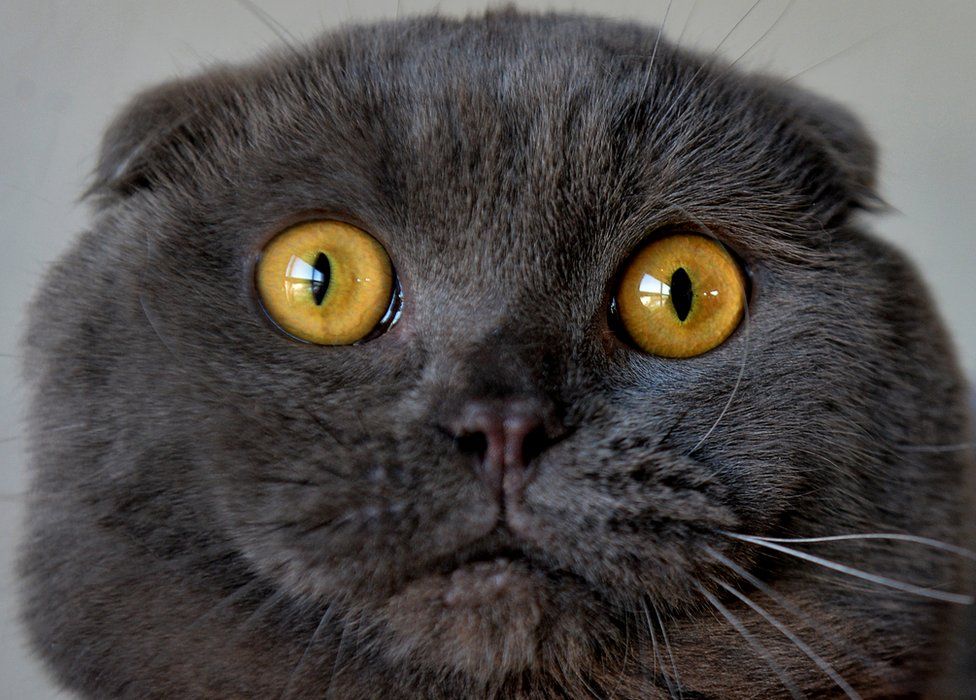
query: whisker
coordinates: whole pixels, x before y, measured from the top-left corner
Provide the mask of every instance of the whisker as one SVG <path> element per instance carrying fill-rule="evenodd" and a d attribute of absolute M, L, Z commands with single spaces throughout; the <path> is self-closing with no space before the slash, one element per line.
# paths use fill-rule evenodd
<path fill-rule="evenodd" d="M 630 659 L 631 647 L 631 626 L 629 616 L 624 616 L 624 649 L 623 660 L 621 666 L 621 676 L 610 690 L 609 694 L 613 697 L 620 686 L 622 682 Z"/>
<path fill-rule="evenodd" d="M 310 637 L 301 657 L 289 676 L 279 700 L 286 700 L 291 692 L 292 687 L 312 648 L 332 617 L 332 605 L 330 604 L 325 610 L 316 628 Z"/>
<path fill-rule="evenodd" d="M 765 662 L 774 673 L 792 697 L 798 699 L 804 697 L 788 675 L 767 650 L 745 627 L 742 622 L 721 603 L 717 598 L 696 582 L 696 586 L 706 599 L 726 620 L 733 628 Z"/>
<path fill-rule="evenodd" d="M 332 697 L 332 692 L 336 677 L 340 670 L 340 663 L 345 652 L 347 643 L 347 634 L 352 624 L 351 620 L 347 624 L 343 625 L 333 663 L 329 684 L 323 697 Z"/>
<path fill-rule="evenodd" d="M 743 334 L 743 343 L 742 358 L 734 385 L 721 411 L 709 429 L 686 454 L 690 455 L 699 449 L 717 428 L 731 407 L 741 385 L 747 363 L 750 337 L 750 317 L 748 305 L 748 298 L 743 307 L 743 320 L 741 325 Z M 720 241 L 719 237 L 701 220 L 680 206 L 672 207 L 685 216 L 691 219 L 704 231 L 717 241 Z M 756 7 L 753 5 L 749 12 Z"/>
<path fill-rule="evenodd" d="M 164 349 L 166 349 L 173 358 L 179 361 L 181 358 L 173 349 L 164 338 L 157 327 L 156 322 L 150 312 L 145 299 L 145 294 L 141 292 L 138 297 L 138 300 L 144 317 L 155 335 L 160 342 Z"/>
<path fill-rule="evenodd" d="M 186 626 L 185 630 L 188 632 L 199 626 L 203 622 L 224 611 L 260 588 L 264 583 L 259 579 L 255 578 L 239 586 L 226 596 L 219 602 L 215 605 L 209 608 L 194 621 Z"/>
<path fill-rule="evenodd" d="M 970 442 L 939 445 L 916 445 L 895 443 L 894 447 L 897 451 L 912 453 L 943 453 L 972 450 L 976 450 L 976 443 Z"/>
<path fill-rule="evenodd" d="M 647 605 L 646 599 L 642 598 L 641 603 L 647 625 L 651 638 L 654 663 L 652 672 L 656 677 L 658 674 L 658 664 L 660 661 L 661 669 L 660 674 L 663 678 L 667 686 L 670 698 L 676 697 L 672 681 L 664 669 L 664 664 L 658 645 L 657 638 Z"/>
<path fill-rule="evenodd" d="M 802 640 L 782 622 L 738 590 L 713 576 L 713 581 L 751 608 L 785 636 L 825 673 L 850 698 L 854 700 L 860 700 L 861 697 L 833 667 Z"/>
<path fill-rule="evenodd" d="M 295 48 L 300 43 L 296 37 L 280 22 L 267 12 L 251 0 L 236 0 L 236 2 L 250 13 L 262 24 L 278 37 L 277 38 L 290 48 Z"/>
<path fill-rule="evenodd" d="M 862 47 L 882 34 L 898 26 L 893 24 L 879 29 L 853 44 L 822 59 L 808 66 L 788 77 L 783 82 L 788 83 L 803 75 L 832 61 L 854 50 Z"/>
<path fill-rule="evenodd" d="M 853 540 L 863 540 L 902 541 L 924 545 L 961 556 L 969 559 L 976 560 L 976 551 L 927 537 L 897 533 L 857 533 L 828 536 L 792 538 L 786 538 L 742 535 L 766 542 L 789 543 L 814 543 Z M 727 534 L 739 534 L 737 533 L 723 533 Z"/>
<path fill-rule="evenodd" d="M 746 12 L 732 27 L 713 50 L 712 55 L 718 54 L 718 52 L 725 43 L 733 34 L 736 30 L 752 13 L 763 0 L 756 0 L 753 4 Z"/>
<path fill-rule="evenodd" d="M 974 600 L 973 596 L 948 592 L 916 585 L 880 575 L 862 571 L 853 567 L 787 547 L 774 542 L 770 542 L 752 536 L 742 535 L 721 531 L 724 534 L 732 538 L 784 553 L 797 558 L 858 578 L 872 582 L 878 585 L 927 598 L 940 601 L 965 605 L 973 604 Z"/>
<path fill-rule="evenodd" d="M 762 42 L 777 26 L 795 4 L 795 0 L 789 0 L 779 14 L 762 35 L 757 39 L 741 54 L 733 61 L 731 62 L 730 67 L 735 66 L 738 62 L 744 58 Z"/>
<path fill-rule="evenodd" d="M 851 644 L 823 626 L 815 623 L 808 614 L 770 586 L 721 553 L 706 544 L 703 549 L 712 557 L 729 568 L 782 608 L 804 622 L 811 629 L 836 647 L 844 649 L 847 653 L 856 658 L 865 666 L 872 675 L 887 683 L 889 678 L 876 672 L 875 668 L 880 666 L 879 662 L 863 653 L 858 648 L 853 648 Z"/>
<path fill-rule="evenodd" d="M 680 46 L 687 30 L 690 25 L 691 21 L 697 10 L 700 0 L 694 0 L 691 9 L 686 17 L 680 33 L 674 43 L 676 46 Z"/>
<path fill-rule="evenodd" d="M 653 69 L 660 41 L 668 19 L 673 2 L 673 0 L 668 0 L 668 2 L 662 22 L 658 29 L 655 39 L 642 86 L 639 92 L 642 98 L 646 95 L 649 88 L 652 82 Z"/>
<path fill-rule="evenodd" d="M 651 605 L 658 623 L 662 636 L 666 651 L 670 660 L 674 676 L 675 682 L 677 686 L 679 698 L 683 697 L 682 688 L 678 671 L 666 631 L 658 609 L 652 602 Z"/>
<path fill-rule="evenodd" d="M 282 591 L 276 591 L 265 598 L 240 624 L 237 631 L 238 634 L 243 634 L 254 627 L 268 613 L 276 607 L 288 601 L 288 595 Z"/>
<path fill-rule="evenodd" d="M 668 2 L 661 25 L 658 30 L 653 47 L 649 63 L 648 72 L 653 68 L 660 40 L 665 28 L 670 12 L 672 8 L 673 0 L 668 0 Z"/>

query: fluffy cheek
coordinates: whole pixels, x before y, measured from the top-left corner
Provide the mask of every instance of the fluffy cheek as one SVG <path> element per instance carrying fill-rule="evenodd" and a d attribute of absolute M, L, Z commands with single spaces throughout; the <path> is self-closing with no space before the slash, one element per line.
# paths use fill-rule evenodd
<path fill-rule="evenodd" d="M 211 484 L 222 528 L 258 571 L 293 594 L 318 600 L 343 600 L 354 606 L 376 606 L 409 581 L 421 575 L 466 544 L 483 536 L 496 524 L 498 510 L 467 471 L 446 460 L 437 461 L 430 450 L 422 461 L 409 459 L 410 467 L 397 463 L 391 453 L 392 439 L 384 445 L 361 441 L 340 445 L 295 438 L 283 449 L 281 444 L 267 444 L 260 435 L 286 434 L 284 427 L 253 429 L 246 435 L 225 437 L 206 459 L 212 465 Z"/>

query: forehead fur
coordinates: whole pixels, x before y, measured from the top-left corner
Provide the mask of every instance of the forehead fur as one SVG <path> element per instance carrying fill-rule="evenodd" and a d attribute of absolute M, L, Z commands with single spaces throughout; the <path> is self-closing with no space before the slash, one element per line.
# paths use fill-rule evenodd
<path fill-rule="evenodd" d="M 693 221 L 731 231 L 762 252 L 790 254 L 868 199 L 873 173 L 873 149 L 856 121 L 841 109 L 777 84 L 746 77 L 660 41 L 656 31 L 591 18 L 523 15 L 505 11 L 470 20 L 431 18 L 354 28 L 326 36 L 308 51 L 290 52 L 248 68 L 222 70 L 162 87 L 137 99 L 106 137 L 94 191 L 113 199 L 159 188 L 184 199 L 237 202 L 259 200 L 281 210 L 291 203 L 352 216 L 423 262 L 445 248 L 473 248 L 487 265 L 515 244 L 538 258 L 565 247 L 568 238 L 619 254 L 657 225 Z"/>

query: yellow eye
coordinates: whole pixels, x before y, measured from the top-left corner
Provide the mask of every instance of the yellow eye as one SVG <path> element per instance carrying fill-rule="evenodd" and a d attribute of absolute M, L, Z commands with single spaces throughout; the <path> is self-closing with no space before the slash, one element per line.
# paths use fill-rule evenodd
<path fill-rule="evenodd" d="M 743 315 L 746 298 L 746 281 L 742 270 L 722 244 L 703 236 L 691 234 L 676 234 L 652 242 L 645 246 L 629 261 L 620 282 L 616 297 L 619 317 L 624 327 L 637 346 L 648 353 L 669 358 L 686 358 L 702 354 L 722 343 L 737 327 Z"/>
<path fill-rule="evenodd" d="M 263 305 L 270 317 L 286 332 L 300 339 L 323 345 L 347 345 L 362 339 L 375 329 L 390 309 L 393 295 L 393 274 L 390 260 L 382 246 L 372 237 L 356 227 L 338 221 L 312 221 L 289 228 L 270 241 L 262 252 L 256 271 L 256 285 Z"/>

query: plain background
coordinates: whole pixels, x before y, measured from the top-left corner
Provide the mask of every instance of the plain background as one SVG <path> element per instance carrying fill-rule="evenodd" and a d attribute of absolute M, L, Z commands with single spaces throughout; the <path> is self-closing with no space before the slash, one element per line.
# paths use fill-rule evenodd
<path fill-rule="evenodd" d="M 92 167 L 100 134 L 106 123 L 137 89 L 220 62 L 249 59 L 279 41 L 273 28 L 303 39 L 344 23 L 436 10 L 453 15 L 481 11 L 486 5 L 474 0 L 435 3 L 418 0 L 296 0 L 251 3 L 238 0 L 63 0 L 4 0 L 0 8 L 0 251 L 0 538 L 0 697 L 23 699 L 60 696 L 25 652 L 16 619 L 16 586 L 11 569 L 22 518 L 21 498 L 27 487 L 21 414 L 24 391 L 19 379 L 20 351 L 17 342 L 23 327 L 24 304 L 49 264 L 85 225 L 86 208 L 76 200 Z M 748 50 L 739 65 L 793 78 L 800 84 L 845 103 L 864 119 L 883 149 L 881 192 L 898 211 L 870 222 L 876 232 L 908 251 L 923 271 L 956 338 L 962 361 L 970 376 L 976 375 L 976 305 L 972 287 L 976 248 L 973 235 L 976 182 L 976 3 L 966 0 L 934 2 L 915 0 L 737 0 L 675 0 L 669 10 L 667 0 L 605 0 L 595 3 L 517 1 L 524 8 L 573 10 L 660 24 L 667 14 L 664 34 L 683 43 L 735 59 Z M 58 289 L 39 290 L 48 303 L 58 304 Z"/>

